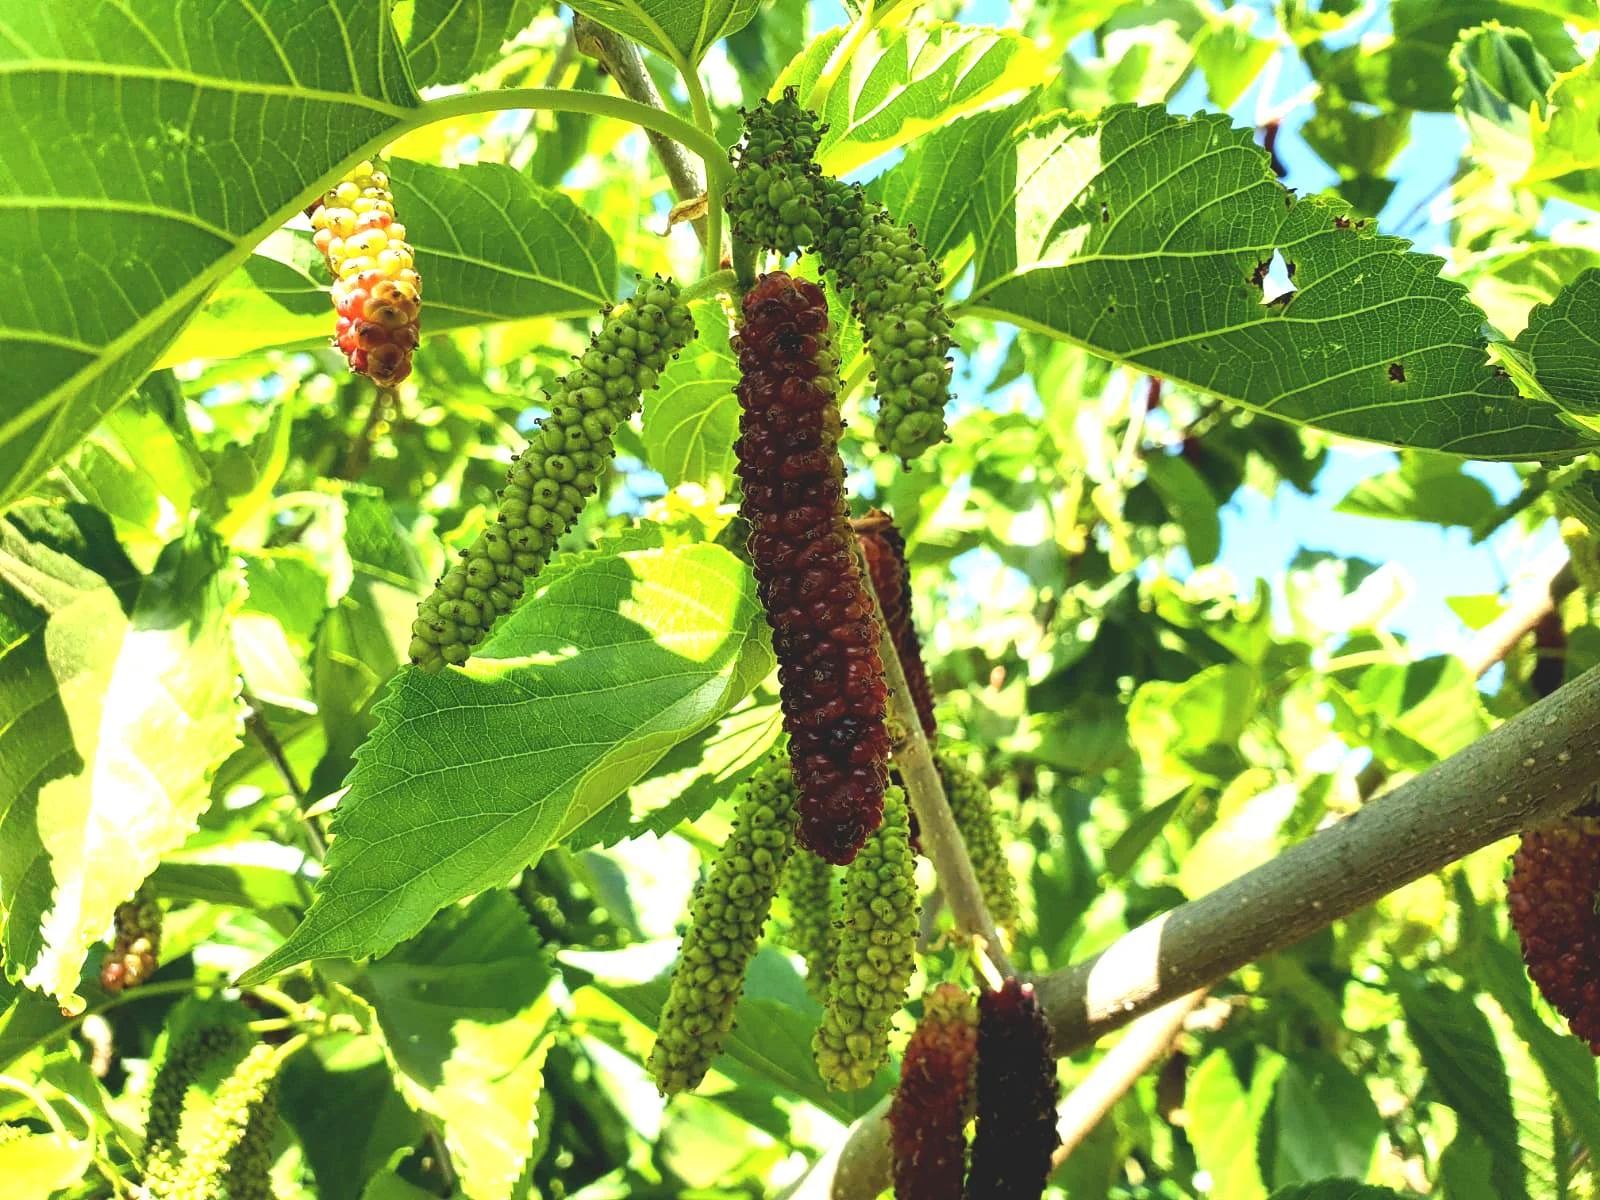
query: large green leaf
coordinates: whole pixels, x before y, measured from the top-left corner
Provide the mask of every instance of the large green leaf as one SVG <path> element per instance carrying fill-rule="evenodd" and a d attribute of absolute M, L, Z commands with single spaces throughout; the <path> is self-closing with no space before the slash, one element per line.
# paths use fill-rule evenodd
<path fill-rule="evenodd" d="M 1093 121 L 1057 112 L 1021 129 L 1009 154 L 980 181 L 978 257 L 969 310 L 1071 340 L 1099 353 L 1285 419 L 1375 441 L 1504 459 L 1569 456 L 1600 440 L 1570 425 L 1554 407 L 1521 399 L 1509 379 L 1489 365 L 1482 317 L 1459 284 L 1439 278 L 1440 260 L 1406 251 L 1407 242 L 1379 234 L 1331 200 L 1294 197 L 1274 179 L 1264 153 L 1222 116 L 1177 117 L 1156 108 L 1120 107 Z M 1267 303 L 1262 281 L 1280 253 L 1296 291 Z"/>
<path fill-rule="evenodd" d="M 1273 1097 L 1275 1084 L 1286 1060 L 1267 1049 L 1258 1053 L 1248 1083 L 1240 1079 L 1228 1054 L 1221 1049 L 1212 1051 L 1193 1072 L 1188 1085 L 1185 1106 L 1190 1116 L 1187 1130 L 1199 1165 L 1211 1175 L 1213 1194 L 1233 1200 L 1265 1200 L 1267 1190 L 1261 1174 L 1257 1146 L 1262 1122 Z"/>
<path fill-rule="evenodd" d="M 1462 1124 L 1481 1139 L 1491 1154 L 1491 1172 L 1497 1195 L 1506 1200 L 1528 1200 L 1525 1168 L 1519 1153 L 1518 1132 L 1505 1062 L 1487 1019 L 1468 994 L 1400 975 L 1396 987 L 1404 1011 L 1407 1028 L 1420 1053 L 1430 1083 L 1442 1101 L 1455 1110 Z"/>
<path fill-rule="evenodd" d="M 708 300 L 691 305 L 699 335 L 664 370 L 657 389 L 647 400 L 643 422 L 643 437 L 650 465 L 673 487 L 685 482 L 704 484 L 728 479 L 733 465 L 733 444 L 738 432 L 739 406 L 733 390 L 739 379 L 737 361 L 729 343 L 730 328 L 727 313 L 719 301 Z"/>
<path fill-rule="evenodd" d="M 1515 950 L 1501 941 L 1485 939 L 1474 948 L 1474 957 L 1483 986 L 1504 1011 L 1558 1098 L 1575 1132 L 1586 1145 L 1600 1145 L 1600 1097 L 1596 1085 L 1595 1060 L 1581 1041 L 1553 1028 L 1536 1010 L 1529 981 L 1522 962 Z"/>
<path fill-rule="evenodd" d="M 1274 1181 L 1297 1180 L 1308 1183 L 1342 1175 L 1364 1178 L 1373 1164 L 1385 1128 L 1366 1083 L 1330 1053 L 1303 1052 L 1287 1064 L 1277 1080 L 1272 1110 L 1273 1146 L 1271 1175 Z"/>
<path fill-rule="evenodd" d="M 555 976 L 540 955 L 540 940 L 515 900 L 505 891 L 487 892 L 468 907 L 442 913 L 420 934 L 370 966 L 354 986 L 372 1005 L 396 1065 L 400 1087 L 416 1106 L 444 1121 L 446 1143 L 460 1172 L 463 1192 L 474 1200 L 508 1200 L 533 1145 L 544 1058 L 550 1043 L 555 1002 L 548 989 Z"/>
<path fill-rule="evenodd" d="M 564 194 L 538 186 L 504 164 L 487 163 L 450 169 L 403 159 L 388 162 L 397 210 L 403 215 L 425 285 L 423 328 L 429 333 L 464 326 L 540 317 L 574 317 L 593 314 L 614 297 L 618 271 L 612 240 L 596 220 Z M 257 254 L 227 280 L 161 360 L 170 364 L 196 357 L 227 357 L 270 346 L 325 341 L 331 336 L 333 316 L 325 268 L 306 235 L 284 233 L 274 240 L 276 260 Z"/>
<path fill-rule="evenodd" d="M 1472 527 L 1495 511 L 1498 504 L 1491 489 L 1479 477 L 1465 473 L 1462 461 L 1436 454 L 1407 454 L 1399 467 L 1359 481 L 1335 506 L 1336 511 L 1361 516 L 1433 523 L 1445 526 Z"/>
<path fill-rule="evenodd" d="M 761 0 L 577 0 L 571 5 L 574 9 L 611 28 L 664 54 L 687 67 L 695 67 L 709 47 L 719 39 L 744 27 L 754 17 Z"/>
<path fill-rule="evenodd" d="M 1537 306 L 1529 314 L 1527 326 L 1512 348 L 1531 374 L 1538 388 L 1556 404 L 1592 428 L 1600 425 L 1600 323 L 1600 269 L 1590 268 L 1566 285 L 1550 303 Z"/>
<path fill-rule="evenodd" d="M 409 669 L 398 674 L 375 710 L 377 728 L 361 749 L 332 826 L 334 838 L 314 907 L 286 943 L 245 974 L 256 981 L 307 958 L 379 954 L 419 931 L 438 908 L 504 881 L 638 779 L 674 745 L 715 721 L 770 672 L 773 659 L 752 580 L 745 565 L 720 546 L 705 544 L 591 557 L 516 612 L 468 668 L 431 675 Z"/>
<path fill-rule="evenodd" d="M 155 362 L 215 285 L 244 262 L 253 247 L 304 204 L 315 184 L 380 143 L 413 113 L 417 100 L 383 5 L 364 0 L 275 0 L 268 16 L 248 0 L 215 0 L 200 19 L 185 6 L 140 6 L 100 0 L 70 8 L 51 3 L 12 5 L 0 30 L 0 112 L 8 129 L 0 154 L 0 332 L 0 505 L 15 499 L 97 422 Z"/>
<path fill-rule="evenodd" d="M 992 109 L 940 126 L 908 147 L 904 159 L 875 179 L 869 189 L 900 221 L 916 228 L 919 239 L 935 258 L 943 258 L 973 234 L 974 180 L 980 178 L 994 156 L 1004 154 L 1016 126 L 1036 112 L 1036 96 L 1030 95 L 1013 106 Z"/>
<path fill-rule="evenodd" d="M 991 28 L 934 22 L 878 29 L 853 51 L 825 98 L 819 114 L 827 126 L 818 157 L 827 172 L 840 176 L 961 116 L 1014 101 L 1043 80 L 1047 63 L 1031 42 L 1018 33 Z M 832 59 L 845 30 L 837 29 L 813 41 L 804 54 L 783 73 L 775 87 L 796 86 L 803 101 L 815 105 L 814 88 L 833 66 Z"/>
<path fill-rule="evenodd" d="M 413 78 L 418 87 L 464 80 L 495 62 L 503 43 L 527 26 L 540 7 L 536 0 L 415 0 L 409 15 L 409 28 L 404 43 Z"/>
<path fill-rule="evenodd" d="M 25 537 L 10 520 L 0 522 L 0 895 L 6 972 L 78 1011 L 84 1002 L 76 987 L 87 950 L 109 926 L 115 909 L 191 831 L 208 802 L 210 775 L 238 744 L 237 681 L 227 626 L 239 599 L 238 576 L 223 548 L 210 536 L 195 535 L 168 547 L 139 591 L 130 617 L 107 582 L 74 559 Z"/>

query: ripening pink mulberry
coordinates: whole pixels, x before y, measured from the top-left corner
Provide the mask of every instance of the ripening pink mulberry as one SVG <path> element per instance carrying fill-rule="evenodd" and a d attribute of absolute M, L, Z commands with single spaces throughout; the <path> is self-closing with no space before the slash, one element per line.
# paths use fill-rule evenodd
<path fill-rule="evenodd" d="M 315 244 L 325 254 L 335 278 L 332 293 L 337 312 L 336 341 L 354 371 L 370 376 L 379 386 L 392 387 L 411 374 L 413 352 L 419 340 L 421 282 L 404 226 L 397 222 L 387 175 L 365 160 L 325 195 L 312 217 Z"/>

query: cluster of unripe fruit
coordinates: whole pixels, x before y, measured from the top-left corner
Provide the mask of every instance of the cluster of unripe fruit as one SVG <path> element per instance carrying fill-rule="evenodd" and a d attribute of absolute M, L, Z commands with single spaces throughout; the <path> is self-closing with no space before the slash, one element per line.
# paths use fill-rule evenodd
<path fill-rule="evenodd" d="M 365 160 L 326 194 L 312 217 L 315 245 L 326 257 L 334 278 L 332 293 L 337 312 L 336 341 L 354 371 L 370 376 L 379 386 L 392 387 L 409 376 L 420 329 L 421 281 L 404 225 L 397 222 L 387 174 Z"/>

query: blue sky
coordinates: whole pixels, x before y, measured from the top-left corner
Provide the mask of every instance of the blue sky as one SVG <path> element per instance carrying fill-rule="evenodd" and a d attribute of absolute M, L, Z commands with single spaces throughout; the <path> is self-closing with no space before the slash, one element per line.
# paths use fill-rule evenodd
<path fill-rule="evenodd" d="M 1516 545 L 1516 535 L 1504 533 L 1484 544 L 1472 545 L 1466 530 L 1343 515 L 1333 508 L 1357 481 L 1393 468 L 1398 457 L 1374 447 L 1335 448 L 1310 497 L 1286 485 L 1271 499 L 1243 488 L 1223 511 L 1223 539 L 1220 563 L 1238 578 L 1241 592 L 1249 591 L 1258 576 L 1276 582 L 1301 547 L 1403 565 L 1415 588 L 1389 624 L 1424 652 L 1457 644 L 1465 629 L 1446 601 L 1449 596 L 1493 593 L 1502 588 L 1531 550 Z M 1431 201 L 1453 177 L 1465 133 L 1453 114 L 1415 114 L 1411 141 L 1388 173 L 1398 184 L 1379 222 L 1384 231 L 1410 236 L 1420 249 L 1438 252 L 1447 244 L 1447 232 L 1430 214 Z M 1284 120 L 1276 148 L 1289 173 L 1284 183 L 1300 192 L 1320 191 L 1338 180 L 1298 134 L 1310 111 L 1303 105 Z M 1298 56 L 1286 55 L 1268 103 L 1279 103 L 1299 92 L 1310 79 Z M 1475 463 L 1468 466 L 1505 501 L 1518 490 L 1515 472 L 1507 464 Z M 1191 112 L 1208 107 L 1204 82 L 1197 71 L 1172 100 L 1174 111 Z M 1006 24 L 1010 8 L 1003 0 L 974 0 L 962 18 L 979 23 Z M 815 28 L 827 28 L 842 20 L 845 12 L 837 0 L 821 0 L 812 7 Z M 1260 81 L 1229 110 L 1241 126 L 1254 124 Z M 1387 9 L 1366 25 L 1344 35 L 1350 39 L 1387 28 Z M 1267 6 L 1257 3 L 1264 33 L 1273 27 Z"/>

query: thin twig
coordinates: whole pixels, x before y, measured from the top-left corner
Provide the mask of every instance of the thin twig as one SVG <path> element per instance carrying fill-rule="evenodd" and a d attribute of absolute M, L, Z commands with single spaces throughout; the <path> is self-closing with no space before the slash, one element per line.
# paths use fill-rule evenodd
<path fill-rule="evenodd" d="M 633 43 L 581 14 L 574 14 L 573 33 L 580 51 L 598 61 L 615 82 L 624 96 L 638 103 L 666 111 L 662 97 L 647 69 L 640 51 Z M 680 143 L 656 131 L 646 129 L 646 134 L 663 166 L 671 186 L 680 201 L 693 199 L 707 193 L 704 176 L 693 158 Z M 706 238 L 706 220 L 702 216 L 692 223 L 703 246 Z"/>
<path fill-rule="evenodd" d="M 1185 1020 L 1207 994 L 1201 988 L 1148 1013 L 1134 1022 L 1113 1048 L 1105 1054 L 1067 1096 L 1058 1110 L 1057 1128 L 1062 1142 L 1052 1157 L 1053 1166 L 1060 1166 L 1089 1135 L 1115 1104 L 1168 1050 L 1183 1028 Z"/>
<path fill-rule="evenodd" d="M 280 776 L 296 802 L 297 813 L 305 827 L 311 851 L 318 861 L 325 859 L 327 846 L 325 837 L 316 817 L 308 813 L 308 795 L 298 779 L 282 745 L 266 718 L 262 702 L 245 687 L 240 693 L 245 705 L 244 723 Z"/>
<path fill-rule="evenodd" d="M 982 940 L 984 950 L 1002 976 L 1013 975 L 1011 962 L 986 904 L 963 839 L 949 806 L 930 746 L 921 725 L 907 680 L 858 542 L 854 547 L 864 586 L 873 597 L 880 634 L 880 652 L 890 693 L 889 706 L 893 757 L 918 822 L 923 852 L 932 862 L 958 930 Z"/>
<path fill-rule="evenodd" d="M 393 388 L 377 387 L 362 429 L 350 446 L 336 478 L 352 481 L 359 479 L 367 467 L 378 429 L 396 398 Z"/>

